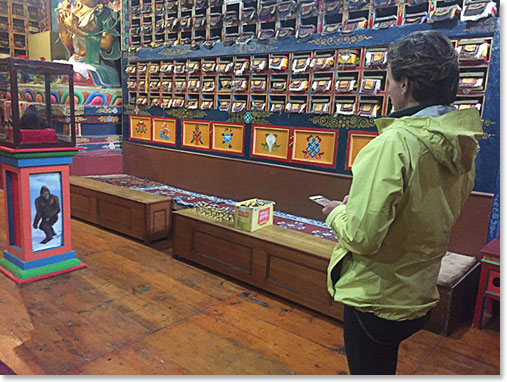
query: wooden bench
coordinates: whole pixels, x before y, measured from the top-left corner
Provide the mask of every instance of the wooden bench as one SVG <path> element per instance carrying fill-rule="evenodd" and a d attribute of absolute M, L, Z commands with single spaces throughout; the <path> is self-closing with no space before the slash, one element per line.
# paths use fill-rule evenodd
<path fill-rule="evenodd" d="M 75 176 L 70 176 L 71 216 L 124 234 L 142 240 L 146 243 L 156 240 L 170 237 L 172 220 L 171 198 L 113 185 L 83 177 Z"/>
<path fill-rule="evenodd" d="M 333 300 L 327 291 L 325 274 L 334 242 L 307 234 L 273 225 L 265 227 L 254 232 L 241 231 L 199 214 L 190 209 L 173 212 L 173 255 L 190 260 L 227 275 L 341 320 L 343 319 L 343 306 Z"/>
<path fill-rule="evenodd" d="M 448 252 L 443 259 L 441 268 L 438 279 L 438 288 L 440 296 L 439 304 L 433 309 L 430 321 L 428 322 L 427 329 L 439 334 L 446 336 L 453 332 L 459 322 L 471 322 L 473 315 L 474 304 L 480 272 L 480 262 L 474 257 Z"/>
<path fill-rule="evenodd" d="M 174 212 L 173 217 L 173 256 L 184 258 L 272 293 L 337 319 L 343 320 L 343 305 L 333 300 L 327 291 L 326 282 L 328 262 L 335 242 L 276 226 L 268 226 L 254 232 L 241 231 L 188 209 Z M 450 272 L 445 282 L 439 282 L 440 302 L 432 311 L 431 318 L 426 328 L 441 335 L 448 335 L 459 321 L 463 321 L 470 302 L 473 309 L 474 295 L 469 292 L 476 290 L 478 271 L 476 259 L 468 256 L 458 255 L 450 259 L 472 259 L 461 272 Z M 445 261 L 450 258 L 446 256 Z"/>

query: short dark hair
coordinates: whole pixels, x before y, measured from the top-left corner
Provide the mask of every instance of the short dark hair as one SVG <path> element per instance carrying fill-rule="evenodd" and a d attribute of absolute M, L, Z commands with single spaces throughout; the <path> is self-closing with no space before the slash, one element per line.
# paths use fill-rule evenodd
<path fill-rule="evenodd" d="M 426 104 L 451 104 L 456 98 L 459 80 L 459 71 L 457 54 L 451 41 L 442 33 L 430 30 L 411 33 L 391 45 L 389 49 L 387 58 L 393 78 L 398 81 L 405 75 L 408 79 L 412 96 L 416 101 Z"/>

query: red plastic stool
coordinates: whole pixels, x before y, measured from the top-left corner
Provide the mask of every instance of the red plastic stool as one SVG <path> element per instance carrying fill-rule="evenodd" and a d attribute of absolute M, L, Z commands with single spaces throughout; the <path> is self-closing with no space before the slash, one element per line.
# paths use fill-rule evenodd
<path fill-rule="evenodd" d="M 500 301 L 500 238 L 495 238 L 486 245 L 480 252 L 483 256 L 481 260 L 481 272 L 472 325 L 473 328 L 481 328 L 484 311 L 487 303 L 489 303 L 493 300 Z"/>

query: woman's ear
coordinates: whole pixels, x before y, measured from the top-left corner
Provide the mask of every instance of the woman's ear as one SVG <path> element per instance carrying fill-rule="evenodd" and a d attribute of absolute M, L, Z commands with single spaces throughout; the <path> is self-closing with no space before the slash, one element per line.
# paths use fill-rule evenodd
<path fill-rule="evenodd" d="M 408 77 L 405 76 L 401 76 L 400 81 L 400 88 L 403 94 L 407 94 L 409 90 L 409 81 Z"/>

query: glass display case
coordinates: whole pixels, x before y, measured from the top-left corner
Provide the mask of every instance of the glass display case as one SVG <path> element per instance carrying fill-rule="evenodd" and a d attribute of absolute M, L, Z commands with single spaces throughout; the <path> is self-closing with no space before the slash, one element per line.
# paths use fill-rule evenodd
<path fill-rule="evenodd" d="M 13 58 L 2 58 L 0 62 L 0 145 L 16 149 L 63 147 L 74 147 L 76 142 L 75 131 L 74 93 L 73 76 L 73 65 L 34 60 Z"/>

